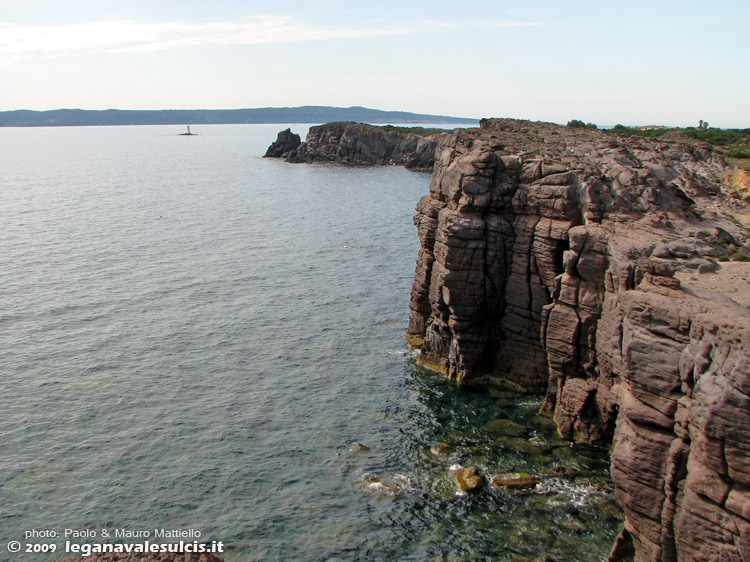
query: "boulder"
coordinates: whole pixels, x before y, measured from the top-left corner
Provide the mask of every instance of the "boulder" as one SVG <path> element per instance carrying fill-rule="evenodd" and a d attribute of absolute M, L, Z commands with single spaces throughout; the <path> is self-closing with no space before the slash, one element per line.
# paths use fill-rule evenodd
<path fill-rule="evenodd" d="M 468 467 L 464 468 L 460 468 L 455 474 L 457 483 L 460 491 L 463 492 L 474 492 L 480 490 L 482 487 L 484 482 L 484 478 L 476 467 Z"/>

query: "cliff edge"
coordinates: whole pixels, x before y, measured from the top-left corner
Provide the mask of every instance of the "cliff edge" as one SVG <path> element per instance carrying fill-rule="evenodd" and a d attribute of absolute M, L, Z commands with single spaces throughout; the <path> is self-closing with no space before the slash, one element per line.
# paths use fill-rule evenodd
<path fill-rule="evenodd" d="M 434 135 L 424 136 L 397 130 L 389 130 L 382 127 L 353 122 L 335 122 L 311 127 L 304 143 L 300 144 L 298 134 L 296 145 L 289 130 L 279 133 L 279 139 L 268 148 L 266 156 L 280 157 L 291 163 L 312 162 L 333 162 L 347 164 L 380 165 L 402 165 L 409 169 L 424 170 L 432 170 L 435 152 L 438 143 Z"/>
<path fill-rule="evenodd" d="M 721 190 L 731 171 L 715 147 L 701 142 L 627 137 L 601 131 L 503 119 L 482 120 L 481 127 L 442 135 L 436 151 L 431 192 L 419 202 L 415 219 L 421 243 L 410 305 L 409 339 L 420 348 L 420 361 L 470 386 L 510 385 L 516 388 L 546 390 L 545 410 L 553 414 L 563 437 L 592 442 L 612 441 L 612 474 L 627 521 L 610 560 L 661 561 L 750 560 L 750 435 L 743 430 L 750 426 L 750 307 L 737 294 L 748 295 L 747 274 L 738 274 L 736 292 L 701 280 L 722 274 L 721 260 L 745 257 L 746 228 L 732 216 L 747 216 L 747 207 Z"/>

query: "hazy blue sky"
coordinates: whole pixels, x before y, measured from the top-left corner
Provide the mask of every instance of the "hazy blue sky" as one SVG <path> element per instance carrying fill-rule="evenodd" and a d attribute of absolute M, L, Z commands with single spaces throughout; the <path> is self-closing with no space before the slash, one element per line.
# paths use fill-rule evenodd
<path fill-rule="evenodd" d="M 361 106 L 471 117 L 502 116 L 562 122 L 575 118 L 598 123 L 695 125 L 700 118 L 722 127 L 750 127 L 750 46 L 748 39 L 750 4 L 747 0 L 680 1 L 532 0 L 526 2 L 455 0 L 361 2 L 332 0 L 258 2 L 233 0 L 0 0 L 0 110 L 76 107 L 88 109 L 230 108 L 310 105 Z"/>

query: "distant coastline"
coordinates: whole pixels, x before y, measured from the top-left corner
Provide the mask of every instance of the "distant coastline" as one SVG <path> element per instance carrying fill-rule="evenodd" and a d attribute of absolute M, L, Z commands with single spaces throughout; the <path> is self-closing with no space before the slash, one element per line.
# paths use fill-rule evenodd
<path fill-rule="evenodd" d="M 334 121 L 351 121 L 384 124 L 437 124 L 478 125 L 477 119 L 394 111 L 385 111 L 355 106 L 347 108 L 323 106 L 302 106 L 300 107 L 230 109 L 168 110 L 126 110 L 112 109 L 102 110 L 60 109 L 43 111 L 17 110 L 0 112 L 0 127 L 89 126 L 135 125 L 233 124 L 261 124 L 322 123 Z"/>

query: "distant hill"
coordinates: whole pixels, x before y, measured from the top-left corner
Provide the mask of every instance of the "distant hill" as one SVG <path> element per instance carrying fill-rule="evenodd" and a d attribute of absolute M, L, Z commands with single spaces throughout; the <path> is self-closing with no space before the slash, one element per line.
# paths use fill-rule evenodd
<path fill-rule="evenodd" d="M 0 112 L 0 127 L 64 126 L 133 125 L 213 124 L 314 123 L 324 123 L 336 121 L 349 121 L 386 124 L 404 123 L 425 124 L 449 124 L 478 125 L 478 120 L 472 119 L 394 111 L 384 111 L 359 107 L 342 108 L 323 106 L 304 106 L 300 107 L 211 110 L 120 110 L 115 109 L 99 110 L 63 109 L 44 111 L 20 110 Z"/>

